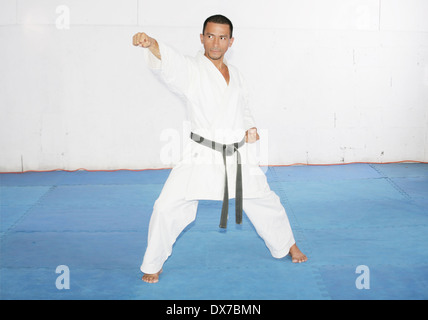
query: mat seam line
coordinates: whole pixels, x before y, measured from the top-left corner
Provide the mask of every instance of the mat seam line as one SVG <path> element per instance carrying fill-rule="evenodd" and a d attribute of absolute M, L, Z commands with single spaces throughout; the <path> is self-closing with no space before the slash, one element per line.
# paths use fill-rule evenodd
<path fill-rule="evenodd" d="M 56 185 L 53 185 L 43 194 L 37 199 L 37 201 L 27 208 L 27 209 L 11 226 L 1 235 L 0 242 L 3 242 L 6 237 L 11 231 L 14 228 L 22 221 L 25 219 L 25 218 L 34 207 L 38 204 L 43 201 L 43 200 L 46 196 L 49 193 L 53 190 L 56 189 Z"/>

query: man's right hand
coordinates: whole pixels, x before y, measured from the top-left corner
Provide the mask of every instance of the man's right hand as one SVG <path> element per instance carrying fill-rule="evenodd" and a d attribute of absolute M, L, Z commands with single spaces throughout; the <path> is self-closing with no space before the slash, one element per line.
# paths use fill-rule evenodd
<path fill-rule="evenodd" d="M 152 45 L 154 41 L 153 40 L 155 39 L 150 38 L 147 34 L 143 33 L 138 33 L 133 36 L 133 45 L 135 46 L 139 46 L 144 48 L 148 48 Z"/>
<path fill-rule="evenodd" d="M 143 33 L 138 33 L 133 36 L 133 45 L 145 48 L 149 48 L 149 49 L 152 53 L 154 55 L 159 59 L 161 59 L 160 51 L 159 46 L 156 40 L 148 36 L 147 34 Z"/>

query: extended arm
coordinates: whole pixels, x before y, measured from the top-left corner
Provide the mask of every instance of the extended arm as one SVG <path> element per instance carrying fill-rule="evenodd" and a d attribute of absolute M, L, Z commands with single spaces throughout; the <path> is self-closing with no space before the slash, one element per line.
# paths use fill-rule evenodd
<path fill-rule="evenodd" d="M 148 36 L 147 34 L 143 33 L 138 33 L 133 36 L 133 45 L 145 48 L 148 48 L 154 56 L 155 56 L 160 60 L 161 60 L 161 56 L 158 43 L 155 39 Z"/>

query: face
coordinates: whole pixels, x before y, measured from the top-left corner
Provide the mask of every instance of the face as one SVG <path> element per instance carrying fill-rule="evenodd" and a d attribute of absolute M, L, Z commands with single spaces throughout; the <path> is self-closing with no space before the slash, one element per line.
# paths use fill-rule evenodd
<path fill-rule="evenodd" d="M 223 59 L 224 55 L 228 49 L 233 44 L 234 38 L 230 38 L 230 30 L 229 25 L 225 24 L 220 24 L 208 22 L 205 29 L 204 34 L 200 34 L 201 42 L 204 46 L 205 52 L 205 56 L 212 60 L 218 60 Z"/>

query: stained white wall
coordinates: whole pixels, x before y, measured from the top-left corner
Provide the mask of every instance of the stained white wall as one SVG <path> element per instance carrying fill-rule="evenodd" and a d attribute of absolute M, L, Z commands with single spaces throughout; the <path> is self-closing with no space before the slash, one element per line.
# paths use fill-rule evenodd
<path fill-rule="evenodd" d="M 262 148 L 267 154 L 263 157 L 269 164 L 367 162 L 382 162 L 406 160 L 428 161 L 428 1 L 424 0 L 180 0 L 0 0 L 0 172 L 57 169 L 138 169 L 171 167 L 161 155 L 169 154 L 173 139 L 182 137 L 185 112 L 181 101 L 167 90 L 147 69 L 142 59 L 142 49 L 133 47 L 130 40 L 135 32 L 144 31 L 187 54 L 193 55 L 201 48 L 199 37 L 204 19 L 212 14 L 221 13 L 231 18 L 235 26 L 235 44 L 228 53 L 229 62 L 239 67 L 250 83 L 256 108 L 254 112 L 259 129 L 263 131 Z"/>

